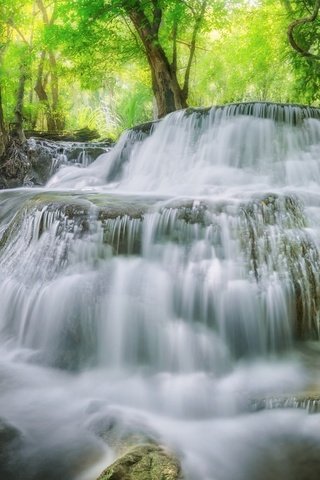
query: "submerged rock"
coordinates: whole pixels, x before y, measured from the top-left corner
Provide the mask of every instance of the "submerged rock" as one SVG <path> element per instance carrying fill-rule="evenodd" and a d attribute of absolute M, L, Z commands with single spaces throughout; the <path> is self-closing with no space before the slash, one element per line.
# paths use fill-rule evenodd
<path fill-rule="evenodd" d="M 147 444 L 134 447 L 118 459 L 103 472 L 98 478 L 98 480 L 182 480 L 182 476 L 180 462 L 172 453 L 167 451 L 162 447 L 154 445 Z"/>
<path fill-rule="evenodd" d="M 306 411 L 311 414 L 320 412 L 320 392 L 314 393 L 305 392 L 305 393 L 286 395 L 284 394 L 258 399 L 253 400 L 250 407 L 251 411 L 257 411 L 275 409 L 301 409 Z"/>
<path fill-rule="evenodd" d="M 286 280 L 288 290 L 294 300 L 294 310 L 291 317 L 295 338 L 302 339 L 319 339 L 320 286 L 319 279 L 320 260 L 319 249 L 308 228 L 308 223 L 302 202 L 296 197 L 292 195 L 280 195 L 270 194 L 245 205 L 241 206 L 242 214 L 240 232 L 241 246 L 246 254 L 251 271 L 259 285 L 263 285 L 267 278 L 271 278 L 275 273 Z"/>

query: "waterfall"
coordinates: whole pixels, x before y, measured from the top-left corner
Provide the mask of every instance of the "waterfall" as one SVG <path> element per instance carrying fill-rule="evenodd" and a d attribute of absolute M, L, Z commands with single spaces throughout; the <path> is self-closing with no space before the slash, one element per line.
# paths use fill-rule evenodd
<path fill-rule="evenodd" d="M 84 172 L 74 168 L 63 169 L 49 181 L 48 187 L 80 188 L 98 186 L 109 190 L 113 188 L 125 192 L 155 192 L 172 195 L 220 195 L 226 192 L 236 195 L 273 188 L 308 187 L 312 186 L 316 189 L 320 179 L 319 160 L 319 111 L 315 109 L 259 104 L 244 104 L 238 106 L 219 107 L 204 111 L 183 111 L 172 113 L 160 122 L 152 125 L 152 134 L 147 137 L 145 133 L 133 130 L 125 133 L 112 153 L 101 157 Z"/>
<path fill-rule="evenodd" d="M 43 189 L 0 190 L 0 385 L 0 436 L 8 430 L 15 432 L 0 464 L 0 472 L 6 480 L 16 480 L 20 468 L 26 480 L 51 479 L 94 480 L 117 453 L 114 445 L 135 434 L 172 448 L 180 456 L 186 480 L 291 479 L 296 475 L 311 480 L 319 476 L 320 431 L 318 415 L 308 416 L 304 410 L 317 411 L 318 398 L 302 396 L 317 380 L 314 372 L 320 335 L 320 109 L 263 103 L 250 103 L 175 112 L 160 121 L 124 133 L 117 145 L 91 163 L 81 150 L 72 165 L 62 162 Z"/>

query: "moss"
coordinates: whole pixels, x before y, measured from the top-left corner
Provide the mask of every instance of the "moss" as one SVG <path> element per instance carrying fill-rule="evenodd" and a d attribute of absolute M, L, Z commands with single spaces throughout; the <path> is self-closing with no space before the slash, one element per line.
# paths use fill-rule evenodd
<path fill-rule="evenodd" d="M 99 476 L 98 480 L 178 480 L 182 479 L 180 463 L 177 458 L 170 453 L 164 450 L 162 447 L 150 444 L 146 444 L 134 447 L 118 459 L 111 465 Z"/>
<path fill-rule="evenodd" d="M 278 196 L 273 193 L 241 206 L 240 238 L 241 246 L 246 255 L 249 267 L 252 271 L 257 282 L 263 280 L 266 266 L 270 273 L 277 272 L 281 275 L 285 272 L 289 274 L 289 280 L 295 296 L 295 303 L 294 334 L 297 339 L 319 339 L 320 286 L 319 281 L 320 258 L 318 249 L 313 240 L 308 234 L 306 217 L 301 202 L 295 196 Z"/>
<path fill-rule="evenodd" d="M 149 135 L 152 131 L 154 127 L 160 121 L 156 120 L 155 121 L 145 122 L 147 123 L 140 124 L 129 129 L 135 132 L 141 132 L 147 135 Z"/>
<path fill-rule="evenodd" d="M 17 232 L 21 225 L 22 220 L 23 216 L 22 211 L 18 211 L 20 212 L 17 212 L 0 238 L 0 251 L 4 248 L 10 238 L 12 238 Z"/>

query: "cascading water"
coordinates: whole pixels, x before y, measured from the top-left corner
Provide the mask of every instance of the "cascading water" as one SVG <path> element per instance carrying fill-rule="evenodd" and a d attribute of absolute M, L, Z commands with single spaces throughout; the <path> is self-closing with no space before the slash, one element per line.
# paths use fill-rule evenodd
<path fill-rule="evenodd" d="M 24 189 L 0 192 L 0 386 L 0 442 L 7 445 L 0 459 L 1 478 L 93 480 L 116 455 L 115 446 L 134 434 L 164 444 L 179 455 L 186 480 L 217 480 L 318 479 L 320 472 L 320 419 L 296 408 L 316 409 L 318 343 L 320 332 L 320 110 L 305 107 L 264 104 L 241 104 L 201 111 L 180 111 L 151 126 L 151 132 L 134 130 L 125 134 L 114 149 L 85 168 L 62 166 L 42 190 Z M 300 397 L 313 385 L 310 399 Z"/>

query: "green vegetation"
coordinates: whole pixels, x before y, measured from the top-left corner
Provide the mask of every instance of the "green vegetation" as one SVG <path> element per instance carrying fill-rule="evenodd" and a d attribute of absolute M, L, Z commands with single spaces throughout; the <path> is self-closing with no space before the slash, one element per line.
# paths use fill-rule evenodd
<path fill-rule="evenodd" d="M 0 7 L 0 156 L 8 139 L 8 133 L 20 142 L 24 141 L 23 130 L 69 131 L 86 127 L 97 130 L 102 137 L 115 137 L 124 129 L 187 106 L 208 106 L 213 104 L 249 100 L 262 100 L 320 104 L 320 40 L 319 0 L 52 0 L 2 0 Z"/>

